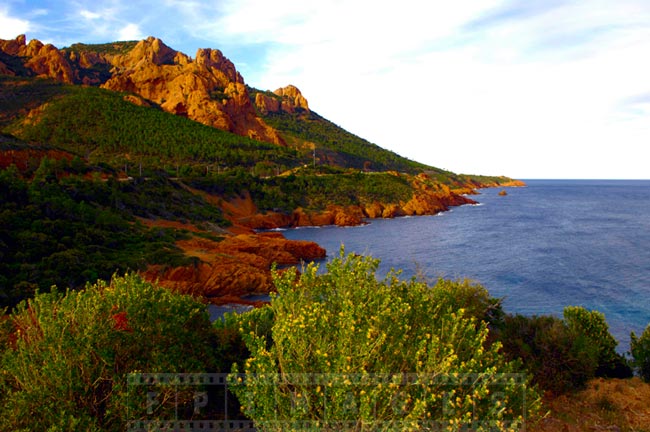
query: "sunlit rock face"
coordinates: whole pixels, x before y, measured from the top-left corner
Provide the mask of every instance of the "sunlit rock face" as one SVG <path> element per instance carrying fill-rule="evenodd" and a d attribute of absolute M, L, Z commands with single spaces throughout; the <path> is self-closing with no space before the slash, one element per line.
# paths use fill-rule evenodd
<path fill-rule="evenodd" d="M 163 110 L 177 115 L 181 115 L 204 124 L 241 135 L 267 142 L 283 145 L 283 141 L 276 131 L 265 123 L 257 116 L 242 77 L 237 71 L 233 63 L 218 50 L 208 49 L 199 49 L 194 60 L 182 53 L 173 50 L 156 38 L 151 37 L 138 43 L 132 51 L 125 55 L 114 58 L 111 63 L 115 66 L 112 76 L 102 87 L 113 90 L 135 93 L 161 106 Z"/>
<path fill-rule="evenodd" d="M 21 64 L 21 71 L 17 71 L 5 61 L 0 64 L 0 74 L 15 75 L 19 72 L 47 78 L 70 84 L 98 85 L 106 89 L 133 93 L 171 113 L 187 117 L 203 124 L 269 143 L 284 145 L 284 141 L 277 132 L 258 117 L 242 77 L 237 71 L 233 63 L 217 49 L 198 49 L 195 60 L 167 46 L 158 38 L 150 37 L 137 43 L 130 51 L 123 53 L 85 51 L 81 48 L 60 50 L 50 44 L 46 45 L 35 39 L 26 44 L 25 35 L 12 40 L 0 40 L 0 49 L 5 54 L 15 58 L 15 62 Z M 291 89 L 293 106 L 306 106 L 306 100 Z"/>

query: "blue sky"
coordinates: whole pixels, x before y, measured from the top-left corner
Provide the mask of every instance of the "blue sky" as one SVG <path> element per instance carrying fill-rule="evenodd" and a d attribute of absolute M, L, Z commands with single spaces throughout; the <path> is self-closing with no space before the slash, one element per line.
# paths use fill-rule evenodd
<path fill-rule="evenodd" d="M 20 33 L 62 47 L 78 42 L 95 43 L 157 36 L 173 48 L 193 56 L 198 48 L 219 48 L 232 60 L 250 86 L 272 90 L 291 83 L 300 88 L 313 110 L 358 135 L 409 158 L 457 172 L 512 176 L 519 178 L 650 178 L 647 154 L 650 142 L 650 0 L 458 0 L 452 1 L 396 0 L 229 0 L 87 1 L 5 0 L 0 6 L 0 38 L 13 38 Z"/>

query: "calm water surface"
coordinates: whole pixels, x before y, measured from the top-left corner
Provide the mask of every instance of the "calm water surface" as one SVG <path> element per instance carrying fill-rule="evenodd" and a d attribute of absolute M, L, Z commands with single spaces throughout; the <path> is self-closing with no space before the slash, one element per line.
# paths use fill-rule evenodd
<path fill-rule="evenodd" d="M 604 312 L 612 333 L 621 342 L 620 351 L 629 350 L 629 334 L 633 329 L 638 335 L 650 321 L 650 181 L 625 181 L 529 180 L 527 188 L 507 188 L 508 196 L 498 196 L 499 189 L 484 189 L 475 198 L 481 205 L 456 207 L 452 211 L 433 216 L 370 220 L 370 225 L 350 228 L 328 227 L 286 230 L 286 238 L 312 240 L 326 248 L 330 257 L 337 255 L 343 243 L 347 252 L 371 255 L 382 260 L 380 271 L 385 272 L 391 268 L 402 269 L 405 278 L 420 272 L 431 278 L 470 278 L 484 285 L 493 296 L 504 298 L 505 310 L 512 313 L 561 315 L 565 305 L 579 305 Z"/>

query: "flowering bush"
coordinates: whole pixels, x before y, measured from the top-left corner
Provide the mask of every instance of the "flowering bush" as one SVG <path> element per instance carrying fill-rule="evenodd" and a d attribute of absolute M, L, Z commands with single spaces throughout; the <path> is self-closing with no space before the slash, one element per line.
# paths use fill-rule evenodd
<path fill-rule="evenodd" d="M 527 387 L 526 375 L 517 374 L 512 364 L 505 362 L 498 352 L 499 344 L 485 344 L 488 332 L 485 323 L 466 318 L 463 310 L 452 307 L 434 287 L 412 280 L 403 282 L 392 272 L 382 282 L 376 279 L 377 259 L 345 254 L 340 256 L 329 263 L 325 274 L 319 274 L 315 265 L 308 266 L 298 279 L 295 271 L 274 272 L 277 295 L 272 298 L 269 312 L 254 312 L 256 320 L 245 314 L 240 317 L 240 330 L 251 353 L 240 376 L 238 367 L 231 376 L 234 391 L 243 406 L 244 413 L 254 420 L 259 430 L 284 430 L 300 428 L 372 430 L 420 430 L 428 428 L 516 429 L 521 426 L 528 409 L 534 407 L 537 399 L 534 391 Z"/>
<path fill-rule="evenodd" d="M 128 420 L 138 419 L 147 409 L 146 387 L 128 388 L 127 374 L 133 372 L 155 373 L 202 372 L 215 367 L 213 348 L 214 334 L 204 305 L 191 298 L 156 287 L 131 274 L 123 277 L 114 277 L 110 284 L 101 281 L 80 291 L 56 292 L 38 294 L 32 299 L 19 305 L 2 326 L 9 326 L 8 347 L 0 355 L 0 430 L 124 430 Z M 174 388 L 158 389 L 157 400 L 170 399 Z M 161 403 L 155 414 L 163 416 L 166 408 Z M 182 399 L 174 407 L 182 406 L 184 395 L 175 393 L 173 397 Z"/>

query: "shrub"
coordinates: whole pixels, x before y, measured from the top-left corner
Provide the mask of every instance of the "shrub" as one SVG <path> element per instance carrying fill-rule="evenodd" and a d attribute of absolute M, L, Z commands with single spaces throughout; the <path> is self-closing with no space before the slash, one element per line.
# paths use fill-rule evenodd
<path fill-rule="evenodd" d="M 617 341 L 611 334 L 607 323 L 604 314 L 598 311 L 589 311 L 583 307 L 575 306 L 569 306 L 564 309 L 564 319 L 571 331 L 577 334 L 584 335 L 594 347 L 597 352 L 598 360 L 595 376 L 610 377 L 627 378 L 632 376 L 632 371 L 625 358 L 616 352 Z"/>
<path fill-rule="evenodd" d="M 213 331 L 204 305 L 191 298 L 156 287 L 132 275 L 113 278 L 110 284 L 101 281 L 80 291 L 41 293 L 18 306 L 9 317 L 13 328 L 8 347 L 1 356 L 0 397 L 0 430 L 124 430 L 128 420 L 138 419 L 146 411 L 147 395 L 133 393 L 126 383 L 126 375 L 131 372 L 164 373 L 213 371 L 218 367 L 213 350 Z M 160 400 L 172 396 L 173 388 L 161 389 Z M 164 416 L 167 407 L 161 405 L 159 414 Z M 144 386 L 137 386 L 136 391 L 145 392 Z"/>
<path fill-rule="evenodd" d="M 633 363 L 636 369 L 643 380 L 650 383 L 650 326 L 649 324 L 639 338 L 635 333 L 631 331 L 631 352 L 633 359 Z"/>
<path fill-rule="evenodd" d="M 608 325 L 603 314 L 597 311 L 589 311 L 582 307 L 570 306 L 564 309 L 564 319 L 548 316 L 539 316 L 527 317 L 519 315 L 505 317 L 497 331 L 496 339 L 502 342 L 505 355 L 512 360 L 519 358 L 533 377 L 533 382 L 543 389 L 555 394 L 561 394 L 583 388 L 588 380 L 596 376 L 625 378 L 632 376 L 632 371 L 625 358 L 616 352 L 617 340 L 610 334 Z"/>
<path fill-rule="evenodd" d="M 435 285 L 434 294 L 441 303 L 449 305 L 454 309 L 463 309 L 465 317 L 475 319 L 479 322 L 486 322 L 490 327 L 499 326 L 505 318 L 500 299 L 491 297 L 488 292 L 482 285 L 474 283 L 469 279 L 455 281 L 439 279 Z"/>
<path fill-rule="evenodd" d="M 598 350 L 584 334 L 574 331 L 561 319 L 550 316 L 536 316 L 528 317 L 520 315 L 507 315 L 499 334 L 499 339 L 503 345 L 503 351 L 507 358 L 512 360 L 521 359 L 525 367 L 533 376 L 533 382 L 543 389 L 555 394 L 560 394 L 582 388 L 590 378 L 594 376 L 598 363 Z"/>
<path fill-rule="evenodd" d="M 436 288 L 414 280 L 402 281 L 393 272 L 380 282 L 375 277 L 378 261 L 371 258 L 342 254 L 329 263 L 325 274 L 318 274 L 317 265 L 309 265 L 299 278 L 295 271 L 273 272 L 278 295 L 272 297 L 269 312 L 254 312 L 264 318 L 261 322 L 242 314 L 240 330 L 251 354 L 243 368 L 245 375 L 238 375 L 239 367 L 231 377 L 234 391 L 243 406 L 244 413 L 252 418 L 260 430 L 283 430 L 294 427 L 329 428 L 361 430 L 420 430 L 426 427 L 474 428 L 520 428 L 528 403 L 537 401 L 534 391 L 526 387 L 526 375 L 514 373 L 515 369 L 498 352 L 498 343 L 488 347 L 485 343 L 488 331 L 486 325 L 464 317 L 464 311 L 449 304 Z"/>

